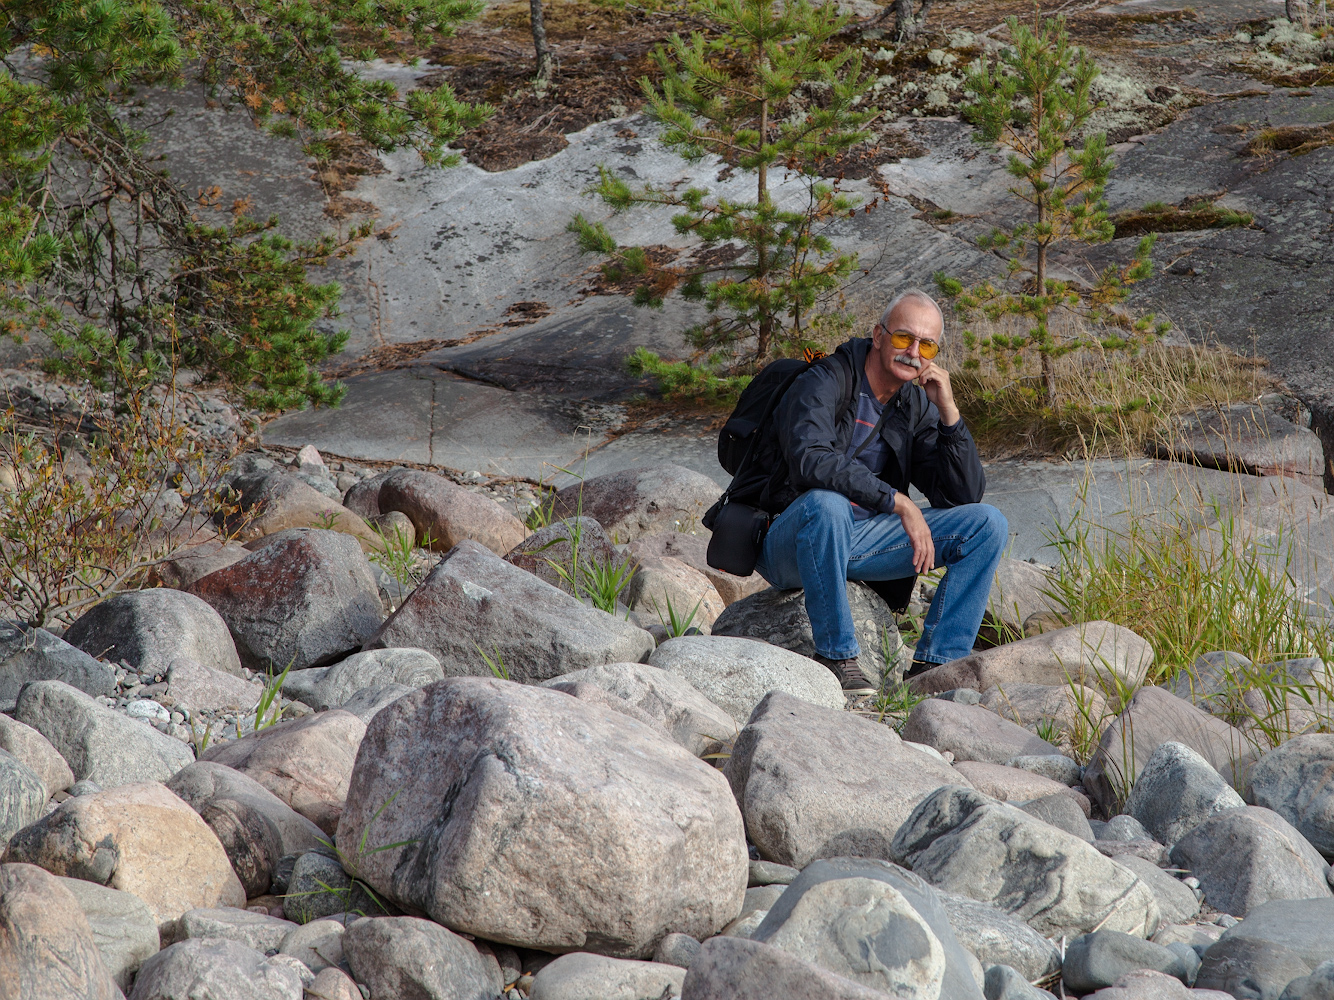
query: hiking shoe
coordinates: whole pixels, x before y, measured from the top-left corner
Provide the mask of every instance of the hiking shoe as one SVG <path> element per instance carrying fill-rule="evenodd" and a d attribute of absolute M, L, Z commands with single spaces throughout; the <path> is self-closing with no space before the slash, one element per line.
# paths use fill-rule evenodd
<path fill-rule="evenodd" d="M 940 665 L 936 663 L 922 660 L 914 660 L 909 668 L 904 674 L 903 679 L 905 682 L 923 673 Z"/>
<path fill-rule="evenodd" d="M 835 660 L 817 654 L 815 659 L 829 669 L 839 681 L 844 694 L 874 694 L 878 688 L 866 675 L 860 667 L 859 660 L 855 658 Z"/>

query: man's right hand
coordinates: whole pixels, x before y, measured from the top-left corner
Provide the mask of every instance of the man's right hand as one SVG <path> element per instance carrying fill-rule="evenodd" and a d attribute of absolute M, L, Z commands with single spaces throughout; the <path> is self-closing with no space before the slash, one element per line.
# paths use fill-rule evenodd
<path fill-rule="evenodd" d="M 913 564 L 916 572 L 920 574 L 934 569 L 934 542 L 927 524 L 919 508 L 909 498 L 906 491 L 897 491 L 895 496 L 894 513 L 899 515 L 913 548 Z"/>

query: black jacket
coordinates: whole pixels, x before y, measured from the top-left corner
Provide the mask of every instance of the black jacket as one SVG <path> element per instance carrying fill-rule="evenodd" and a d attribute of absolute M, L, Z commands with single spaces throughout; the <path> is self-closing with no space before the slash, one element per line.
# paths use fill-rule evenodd
<path fill-rule="evenodd" d="M 774 427 L 786 474 L 780 468 L 770 486 L 770 502 L 765 505 L 773 514 L 783 510 L 803 492 L 820 488 L 842 493 L 860 506 L 879 512 L 892 512 L 894 492 L 915 485 L 936 508 L 981 502 L 986 481 L 975 443 L 962 419 L 953 428 L 941 429 L 939 411 L 916 382 L 906 384 L 885 404 L 890 410 L 879 432 L 889 451 L 883 472 L 878 478 L 860 463 L 849 460 L 847 453 L 852 436 L 856 405 L 844 406 L 846 384 L 832 366 L 842 364 L 852 381 L 852 397 L 855 402 L 871 340 L 857 337 L 842 344 L 833 355 L 799 375 L 775 409 Z"/>

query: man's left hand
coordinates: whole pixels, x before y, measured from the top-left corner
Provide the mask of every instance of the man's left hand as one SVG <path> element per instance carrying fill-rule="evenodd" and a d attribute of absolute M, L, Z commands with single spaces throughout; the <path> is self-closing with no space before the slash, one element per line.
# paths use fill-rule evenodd
<path fill-rule="evenodd" d="M 954 400 L 949 372 L 932 362 L 928 362 L 923 368 L 917 380 L 924 390 L 928 398 L 937 408 L 940 414 L 940 422 L 942 426 L 952 426 L 960 420 L 960 412 Z"/>

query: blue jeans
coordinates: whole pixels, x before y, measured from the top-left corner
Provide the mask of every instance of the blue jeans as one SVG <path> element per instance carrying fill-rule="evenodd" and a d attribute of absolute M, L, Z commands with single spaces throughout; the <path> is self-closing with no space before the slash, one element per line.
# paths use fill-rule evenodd
<path fill-rule="evenodd" d="M 783 589 L 803 588 L 817 654 L 836 660 L 860 655 L 846 592 L 846 580 L 879 581 L 914 576 L 912 545 L 897 514 L 882 514 L 855 522 L 848 498 L 837 492 L 814 489 L 803 494 L 774 520 L 766 537 L 756 569 L 770 584 Z M 970 654 L 986 608 L 995 571 L 1008 540 L 1008 523 L 995 507 L 981 503 L 921 511 L 934 539 L 936 564 L 948 568 L 926 615 L 914 659 L 940 664 Z"/>

